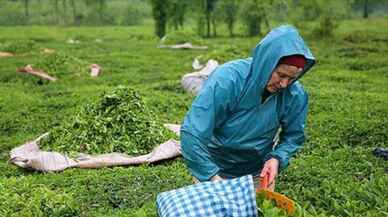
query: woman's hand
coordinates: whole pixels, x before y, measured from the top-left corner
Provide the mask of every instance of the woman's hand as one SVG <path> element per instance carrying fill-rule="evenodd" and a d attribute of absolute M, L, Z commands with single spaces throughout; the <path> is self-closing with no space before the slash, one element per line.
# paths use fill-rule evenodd
<path fill-rule="evenodd" d="M 218 175 L 216 175 L 212 177 L 211 180 L 212 181 L 219 181 L 224 179 Z"/>
<path fill-rule="evenodd" d="M 266 161 L 260 174 L 260 178 L 263 180 L 267 180 L 267 186 L 262 186 L 265 188 L 269 188 L 267 189 L 273 190 L 276 176 L 278 175 L 279 162 L 276 158 L 272 158 Z"/>

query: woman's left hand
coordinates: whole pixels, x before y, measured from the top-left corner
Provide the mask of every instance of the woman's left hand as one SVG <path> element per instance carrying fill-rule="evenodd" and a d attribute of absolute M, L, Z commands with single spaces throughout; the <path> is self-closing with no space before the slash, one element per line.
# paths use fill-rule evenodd
<path fill-rule="evenodd" d="M 266 161 L 260 174 L 260 178 L 263 179 L 267 179 L 267 180 L 268 185 L 264 187 L 268 188 L 274 184 L 275 180 L 276 177 L 278 173 L 279 162 L 276 158 L 272 158 Z"/>

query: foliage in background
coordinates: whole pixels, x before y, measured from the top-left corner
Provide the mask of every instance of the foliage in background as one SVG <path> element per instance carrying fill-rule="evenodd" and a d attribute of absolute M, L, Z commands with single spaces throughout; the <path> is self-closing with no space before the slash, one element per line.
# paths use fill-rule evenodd
<path fill-rule="evenodd" d="M 240 14 L 241 12 L 242 21 L 245 25 L 246 27 L 247 35 L 252 36 L 256 36 L 260 34 L 261 32 L 261 27 L 264 17 L 264 7 L 262 3 L 261 5 L 259 0 L 244 0 L 243 3 Z"/>
<path fill-rule="evenodd" d="M 351 16 L 351 5 L 354 0 L 335 1 L 337 0 L 303 0 L 295 1 L 289 0 L 289 9 L 288 13 L 291 19 L 295 24 L 297 26 L 301 27 L 307 22 L 318 21 L 318 25 L 314 28 L 313 32 L 314 36 L 319 37 L 332 37 L 337 27 L 340 20 L 348 18 Z"/>
<path fill-rule="evenodd" d="M 169 0 L 169 7 L 168 11 L 169 17 L 169 23 L 173 26 L 174 30 L 177 30 L 184 27 L 184 23 L 186 19 L 187 14 L 187 9 L 191 9 L 189 8 L 190 4 L 190 0 Z"/>
<path fill-rule="evenodd" d="M 215 0 L 195 0 L 191 2 L 196 4 L 193 4 L 193 8 L 195 8 L 195 17 L 197 24 L 197 32 L 200 36 L 210 38 L 208 37 L 217 36 L 217 15 L 215 9 L 216 11 L 217 4 L 221 1 Z"/>
<path fill-rule="evenodd" d="M 216 13 L 220 13 L 220 16 L 227 26 L 229 32 L 229 36 L 232 37 L 234 36 L 234 28 L 238 17 L 238 13 L 237 12 L 239 9 L 239 1 L 235 0 L 224 0 L 219 3 Z"/>
<path fill-rule="evenodd" d="M 123 14 L 122 19 L 119 23 L 119 24 L 124 25 L 130 25 L 128 26 L 135 25 L 139 25 L 142 21 L 143 19 L 147 19 L 149 15 L 149 12 L 146 10 L 144 9 L 148 6 L 147 5 L 143 3 L 145 5 L 141 7 L 137 6 L 136 8 L 134 5 L 134 4 L 125 5 L 123 2 L 123 6 L 119 8 L 124 9 L 122 13 Z M 115 10 L 116 12 L 120 9 L 118 8 L 113 8 L 113 4 L 112 6 L 112 10 Z"/>
<path fill-rule="evenodd" d="M 318 24 L 314 26 L 314 35 L 320 37 L 332 37 L 338 25 L 342 19 L 359 16 L 369 17 L 371 15 L 386 15 L 388 10 L 388 2 L 383 0 L 343 0 L 339 1 L 331 0 L 265 0 L 261 1 L 255 0 L 227 0 L 223 1 L 211 0 L 167 0 L 163 1 L 151 0 L 145 1 L 139 0 L 32 0 L 0 0 L 0 25 L 54 25 L 73 26 L 87 25 L 91 26 L 110 25 L 137 25 L 146 20 L 154 18 L 156 36 L 163 37 L 166 33 L 167 24 L 173 30 L 183 29 L 185 23 L 197 22 L 196 29 L 199 35 L 205 37 L 217 36 L 217 29 L 221 29 L 221 22 L 225 23 L 230 37 L 235 34 L 234 30 L 236 26 L 241 29 L 239 25 L 243 24 L 245 28 L 244 35 L 253 36 L 265 31 L 263 23 L 268 30 L 281 23 L 290 23 L 300 27 L 314 21 L 319 20 Z"/>
<path fill-rule="evenodd" d="M 151 12 L 149 4 L 145 1 L 139 0 L 132 0 L 128 1 L 124 0 L 47 0 L 32 0 L 24 1 L 0 0 L 0 25 L 6 25 L 10 26 L 17 25 L 76 25 L 74 26 L 85 25 L 99 26 L 104 25 L 133 25 L 140 24 L 142 20 L 147 19 L 151 16 Z M 24 3 L 28 1 L 28 5 Z"/>
<path fill-rule="evenodd" d="M 372 14 L 386 14 L 386 13 L 388 9 L 388 2 L 385 0 L 353 0 L 353 2 L 352 6 L 355 11 L 359 12 L 359 13 L 363 18 L 367 18 Z"/>

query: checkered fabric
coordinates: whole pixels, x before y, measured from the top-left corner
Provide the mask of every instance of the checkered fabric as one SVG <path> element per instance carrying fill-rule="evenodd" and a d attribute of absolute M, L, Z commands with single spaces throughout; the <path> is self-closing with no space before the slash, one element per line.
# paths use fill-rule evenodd
<path fill-rule="evenodd" d="M 157 197 L 157 203 L 158 213 L 160 217 L 214 217 L 254 217 L 258 216 L 257 211 L 255 194 L 252 175 L 249 175 L 238 178 L 213 182 L 204 182 L 173 190 L 161 193 Z"/>

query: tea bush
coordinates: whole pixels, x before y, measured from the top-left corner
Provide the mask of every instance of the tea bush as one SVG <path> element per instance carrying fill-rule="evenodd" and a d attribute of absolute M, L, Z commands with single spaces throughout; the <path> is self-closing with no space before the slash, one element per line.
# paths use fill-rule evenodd
<path fill-rule="evenodd" d="M 179 81 L 185 73 L 192 72 L 191 62 L 199 55 L 202 63 L 213 57 L 222 63 L 237 58 L 246 58 L 261 38 L 215 38 L 203 40 L 210 46 L 208 50 L 189 50 L 179 51 L 156 48 L 158 43 L 150 26 L 145 25 L 127 28 L 119 27 L 91 28 L 14 27 L 0 29 L 0 42 L 36 40 L 36 48 L 53 48 L 59 54 L 58 61 L 47 61 L 47 69 L 56 68 L 60 77 L 59 81 L 38 85 L 32 76 L 15 73 L 15 68 L 30 63 L 44 62 L 46 56 L 34 48 L 29 52 L 9 58 L 0 59 L 0 182 L 0 216 L 32 216 L 29 210 L 39 215 L 108 216 L 156 216 L 155 198 L 158 193 L 191 184 L 191 176 L 182 159 L 135 167 L 119 167 L 94 170 L 70 169 L 60 173 L 42 174 L 21 169 L 7 163 L 9 150 L 47 131 L 52 131 L 51 137 L 44 141 L 43 148 L 56 151 L 97 153 L 117 151 L 133 154 L 145 153 L 155 145 L 173 136 L 161 126 L 163 122 L 181 123 L 194 97 L 182 91 Z M 309 94 L 309 113 L 306 127 L 307 139 L 302 149 L 291 162 L 289 167 L 280 173 L 276 185 L 276 190 L 297 202 L 299 206 L 300 216 L 334 216 L 375 217 L 386 216 L 388 209 L 387 161 L 373 156 L 372 152 L 375 147 L 387 147 L 387 127 L 388 77 L 385 59 L 387 49 L 387 19 L 372 19 L 346 21 L 336 29 L 335 36 L 329 40 L 320 40 L 309 34 L 305 38 L 318 61 L 317 65 L 300 80 Z M 101 64 L 104 68 L 103 74 L 95 79 L 85 76 L 68 76 L 79 67 L 94 62 Z M 267 216 L 285 216 L 272 204 L 265 200 L 260 206 Z M 66 44 L 66 40 L 73 36 L 83 40 L 80 44 Z M 300 29 L 302 34 L 311 32 L 311 28 Z M 97 38 L 102 39 L 101 43 L 92 42 Z"/>
<path fill-rule="evenodd" d="M 79 59 L 78 58 L 66 53 L 57 52 L 53 54 L 46 54 L 42 56 L 34 66 L 35 67 L 40 70 L 42 70 L 49 73 L 53 75 L 74 74 L 82 72 L 84 72 L 84 74 L 87 74 L 87 66 L 86 62 Z"/>
<path fill-rule="evenodd" d="M 28 183 L 23 183 L 23 179 L 20 180 L 10 179 L 5 183 L 0 183 L 0 189 L 2 192 L 0 198 L 3 204 L 0 210 L 0 216 L 21 216 L 26 217 L 33 216 L 46 217 L 50 216 L 55 217 L 66 217 L 81 216 L 81 211 L 79 205 L 72 196 L 71 194 L 53 191 L 46 187 L 42 186 L 33 186 Z"/>
<path fill-rule="evenodd" d="M 4 51 L 19 54 L 32 52 L 36 47 L 36 42 L 32 40 L 7 40 L 1 43 L 0 44 L 0 51 Z"/>
<path fill-rule="evenodd" d="M 236 59 L 249 57 L 248 56 L 250 55 L 248 51 L 240 48 L 238 46 L 234 45 L 225 45 L 215 48 L 208 52 L 197 57 L 200 62 L 205 63 L 210 59 L 214 59 L 218 61 L 220 63 L 222 63 Z"/>

